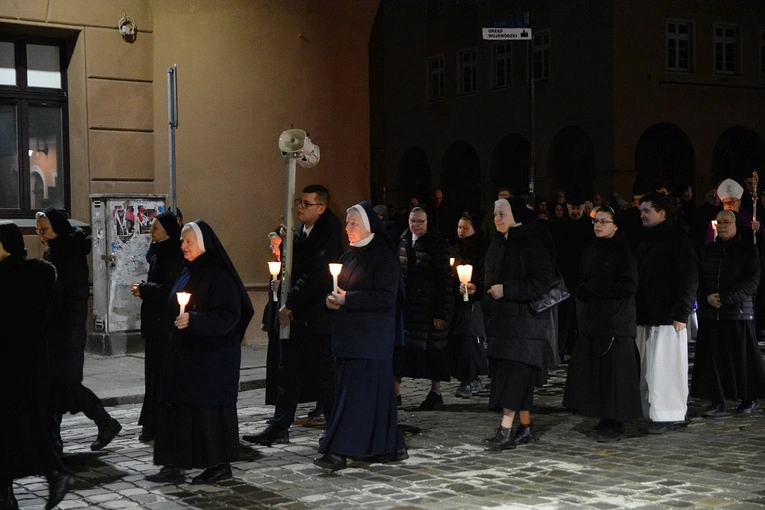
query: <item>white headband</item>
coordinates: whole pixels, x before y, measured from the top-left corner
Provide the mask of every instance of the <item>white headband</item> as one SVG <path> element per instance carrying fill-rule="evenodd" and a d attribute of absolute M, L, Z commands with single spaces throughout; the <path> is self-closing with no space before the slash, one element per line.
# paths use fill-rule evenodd
<path fill-rule="evenodd" d="M 190 222 L 185 225 L 184 228 L 189 227 L 194 233 L 196 237 L 198 246 L 202 252 L 206 252 L 204 244 L 204 239 L 201 230 L 198 225 L 194 222 Z"/>
<path fill-rule="evenodd" d="M 371 233 L 371 226 L 366 212 L 364 208 L 358 204 L 357 204 L 349 208 L 347 212 L 350 212 L 350 210 L 354 210 L 358 211 L 361 217 L 363 223 L 367 231 Z"/>

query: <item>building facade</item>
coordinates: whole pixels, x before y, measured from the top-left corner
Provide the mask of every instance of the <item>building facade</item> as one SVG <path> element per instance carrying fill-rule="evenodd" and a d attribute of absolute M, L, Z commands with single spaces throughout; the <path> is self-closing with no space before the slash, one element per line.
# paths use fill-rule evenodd
<path fill-rule="evenodd" d="M 401 205 L 414 194 L 423 198 L 433 187 L 441 187 L 450 205 L 469 210 L 488 207 L 499 185 L 511 185 L 518 194 L 527 193 L 531 155 L 530 75 L 534 84 L 534 161 L 536 193 L 548 198 L 554 188 L 601 193 L 616 192 L 629 200 L 634 182 L 691 184 L 697 192 L 712 186 L 715 181 L 731 176 L 741 180 L 754 170 L 765 171 L 765 4 L 757 0 L 733 2 L 672 0 L 664 1 L 593 0 L 588 2 L 460 0 L 424 0 L 416 2 L 383 1 L 372 32 L 372 178 L 378 200 Z M 483 41 L 482 27 L 530 26 L 534 38 L 529 41 Z"/>

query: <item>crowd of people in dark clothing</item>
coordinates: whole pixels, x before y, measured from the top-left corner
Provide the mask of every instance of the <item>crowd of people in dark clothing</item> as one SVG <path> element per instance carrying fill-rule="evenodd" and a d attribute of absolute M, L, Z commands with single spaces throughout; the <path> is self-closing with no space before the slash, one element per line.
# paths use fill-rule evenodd
<path fill-rule="evenodd" d="M 740 401 L 734 413 L 754 413 L 765 394 L 765 369 L 758 342 L 765 324 L 761 275 L 765 258 L 762 230 L 755 213 L 757 202 L 765 208 L 765 193 L 757 195 L 756 182 L 725 180 L 704 193 L 704 204 L 695 208 L 692 186 L 682 185 L 670 193 L 664 185 L 635 185 L 632 205 L 616 195 L 584 197 L 558 189 L 550 202 L 515 196 L 510 188 L 500 188 L 490 213 L 449 209 L 442 190 L 435 190 L 429 205 L 412 198 L 403 214 L 394 207 L 359 202 L 345 210 L 345 231 L 351 249 L 343 252 L 341 219 L 330 210 L 330 192 L 320 184 L 305 187 L 296 202 L 298 226 L 281 225 L 267 234 L 277 261 L 292 247 L 290 279 L 272 281 L 260 328 L 269 332 L 266 399 L 275 409 L 264 430 L 241 437 L 254 445 L 287 443 L 299 403 L 315 401 L 327 424 L 314 464 L 332 471 L 346 468 L 348 459 L 393 463 L 409 457 L 396 415 L 409 379 L 429 379 L 431 387 L 418 409 L 430 412 L 444 407 L 441 382 L 458 379 L 457 398 L 488 397 L 488 409 L 502 414 L 498 426 L 483 440 L 486 449 L 500 451 L 537 441 L 531 417 L 535 387 L 545 384 L 549 370 L 562 362 L 569 363 L 563 405 L 597 421 L 590 435 L 599 443 L 623 440 L 626 421 L 650 419 L 649 433 L 664 434 L 688 421 L 688 396 L 710 401 L 702 416 L 712 419 L 730 414 L 725 401 Z M 190 483 L 212 483 L 232 477 L 230 463 L 238 460 L 239 433 L 236 409 L 241 342 L 254 311 L 242 281 L 213 229 L 201 219 L 183 225 L 171 211 L 152 219 L 148 280 L 133 286 L 133 294 L 142 300 L 142 333 L 146 341 L 146 396 L 140 419 L 142 441 L 154 441 L 154 462 L 162 468 L 146 479 L 157 482 L 183 482 L 187 469 L 204 468 Z M 50 487 L 47 509 L 59 503 L 74 482 L 59 458 L 63 447 L 59 431 L 62 414 L 82 412 L 99 426 L 92 450 L 102 450 L 122 429 L 81 382 L 90 239 L 52 208 L 37 216 L 37 230 L 50 262 L 26 260 L 20 229 L 12 224 L 0 224 L 0 283 L 25 292 L 3 300 L 1 325 L 20 324 L 6 333 L 0 357 L 3 388 L 0 407 L 19 411 L 0 415 L 1 437 L 28 437 L 28 441 L 1 441 L 0 454 L 17 462 L 0 464 L 0 508 L 17 508 L 12 488 L 13 478 L 45 473 Z M 696 338 L 695 364 L 689 385 L 688 342 Z M 551 288 L 568 290 L 550 303 Z M 18 451 L 19 444 L 35 445 L 32 454 Z M 276 297 L 284 285 L 286 300 Z"/>

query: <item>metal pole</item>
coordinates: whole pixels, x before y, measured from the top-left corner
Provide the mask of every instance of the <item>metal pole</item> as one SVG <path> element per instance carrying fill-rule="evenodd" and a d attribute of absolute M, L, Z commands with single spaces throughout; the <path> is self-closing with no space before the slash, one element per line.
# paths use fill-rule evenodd
<path fill-rule="evenodd" d="M 175 130 L 178 124 L 177 97 L 177 64 L 172 67 L 167 69 L 168 105 L 168 137 L 169 159 L 169 202 L 168 209 L 177 213 L 176 204 L 176 161 Z"/>
<path fill-rule="evenodd" d="M 286 235 L 283 244 L 283 266 L 281 282 L 280 299 L 280 307 L 286 304 L 291 284 L 294 236 L 292 228 L 293 222 L 293 205 L 295 196 L 296 174 L 296 157 L 291 153 L 286 154 L 286 180 L 285 199 L 284 222 L 286 229 Z M 286 327 L 280 329 L 280 339 L 289 339 L 290 333 L 289 323 Z"/>
<path fill-rule="evenodd" d="M 532 30 L 532 38 L 528 41 L 529 49 L 529 66 L 530 70 L 529 75 L 529 132 L 530 154 L 529 179 L 529 193 L 531 200 L 531 204 L 536 212 L 535 189 L 535 165 L 536 159 L 535 152 L 535 89 L 534 84 L 535 80 L 534 73 L 534 58 L 533 37 L 532 18 L 533 0 L 529 12 L 529 26 Z"/>

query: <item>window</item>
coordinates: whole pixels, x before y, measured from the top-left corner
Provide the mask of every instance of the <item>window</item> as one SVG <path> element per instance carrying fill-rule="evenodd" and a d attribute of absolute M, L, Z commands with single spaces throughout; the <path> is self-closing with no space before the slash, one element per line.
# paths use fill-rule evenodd
<path fill-rule="evenodd" d="M 550 76 L 550 36 L 549 31 L 541 31 L 533 37 L 534 78 L 536 81 L 549 80 Z"/>
<path fill-rule="evenodd" d="M 458 94 L 465 95 L 477 92 L 477 48 L 474 47 L 460 52 L 458 58 Z"/>
<path fill-rule="evenodd" d="M 692 22 L 668 20 L 666 26 L 666 39 L 667 43 L 666 52 L 666 63 L 668 71 L 681 72 L 690 72 L 694 71 L 694 26 Z"/>
<path fill-rule="evenodd" d="M 760 34 L 760 75 L 765 77 L 765 28 L 762 28 Z"/>
<path fill-rule="evenodd" d="M 63 62 L 64 46 L 58 41 L 33 39 L 0 40 L 0 217 L 32 216 L 34 212 L 52 206 L 58 209 L 68 209 L 69 199 L 67 135 L 66 75 Z"/>
<path fill-rule="evenodd" d="M 426 100 L 431 101 L 441 99 L 445 97 L 445 69 L 444 56 L 440 54 L 439 56 L 429 57 L 426 62 L 427 74 L 427 81 Z"/>
<path fill-rule="evenodd" d="M 493 88 L 501 88 L 511 86 L 512 78 L 511 66 L 512 62 L 511 43 L 509 42 L 496 43 L 493 47 L 493 67 L 492 71 L 493 79 Z"/>
<path fill-rule="evenodd" d="M 715 72 L 719 74 L 739 74 L 739 68 L 738 64 L 739 58 L 739 45 L 738 41 L 739 35 L 739 31 L 738 27 L 727 25 L 720 25 L 714 24 L 714 58 Z"/>

